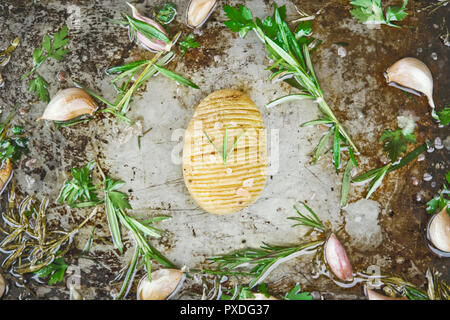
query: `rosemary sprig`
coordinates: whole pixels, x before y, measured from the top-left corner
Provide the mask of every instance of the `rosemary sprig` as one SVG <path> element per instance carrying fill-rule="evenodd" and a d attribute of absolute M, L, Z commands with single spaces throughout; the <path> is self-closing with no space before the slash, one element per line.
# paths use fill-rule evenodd
<path fill-rule="evenodd" d="M 298 221 L 300 222 L 292 226 L 295 226 L 300 225 L 307 226 L 318 229 L 318 230 L 325 231 L 325 227 L 323 223 L 315 213 L 306 203 L 302 202 L 300 202 L 309 213 L 303 214 L 300 212 L 298 208 L 294 205 L 293 207 L 296 211 L 299 216 L 300 217 L 288 217 L 288 219 Z"/>
<path fill-rule="evenodd" d="M 246 132 L 246 130 L 243 130 L 243 131 L 237 138 L 230 149 L 228 149 L 228 129 L 226 126 L 225 129 L 223 137 L 223 142 L 221 150 L 214 144 L 212 140 L 204 130 L 204 134 L 210 144 L 213 146 L 217 153 L 221 155 L 222 160 L 224 164 L 226 164 L 228 157 L 232 154 L 234 150 L 237 146 L 241 138 Z"/>
<path fill-rule="evenodd" d="M 15 38 L 8 47 L 4 50 L 0 51 L 0 67 L 2 67 L 6 65 L 10 60 L 12 52 L 18 47 L 20 43 L 20 39 L 19 38 Z"/>
<path fill-rule="evenodd" d="M 2 213 L 4 224 L 0 229 L 7 235 L 0 244 L 1 251 L 9 253 L 8 257 L 4 260 L 2 266 L 6 269 L 11 269 L 16 273 L 21 274 L 35 272 L 51 264 L 57 259 L 64 256 L 69 249 L 74 235 L 97 213 L 96 207 L 87 218 L 70 232 L 66 232 L 61 230 L 53 231 L 47 230 L 47 217 L 46 213 L 48 204 L 48 199 L 44 198 L 39 204 L 33 196 L 26 196 L 16 209 L 15 202 L 15 187 L 13 183 L 9 198 L 8 210 Z"/>
<path fill-rule="evenodd" d="M 254 31 L 261 40 L 265 43 L 268 56 L 274 63 L 267 69 L 273 72 L 271 79 L 278 77 L 289 80 L 290 84 L 300 89 L 299 93 L 285 96 L 277 99 L 267 104 L 268 108 L 287 102 L 302 100 L 311 100 L 316 102 L 321 115 L 319 119 L 303 123 L 301 127 L 321 124 L 329 127 L 328 133 L 320 139 L 314 155 L 314 162 L 318 160 L 332 137 L 333 163 L 337 173 L 340 169 L 342 160 L 341 153 L 347 148 L 349 159 L 356 164 L 356 159 L 353 155 L 359 151 L 345 129 L 326 102 L 324 95 L 314 70 L 310 56 L 310 46 L 315 42 L 309 36 L 311 32 L 309 23 L 303 23 L 299 24 L 296 32 L 291 31 L 286 21 L 286 8 L 283 6 L 279 8 L 275 5 L 273 15 L 265 18 L 262 22 L 258 17 L 254 19 L 250 10 L 244 6 L 240 5 L 236 8 L 225 5 L 224 10 L 229 20 L 225 22 L 226 26 L 235 32 L 239 32 L 241 37 L 245 37 L 250 30 Z M 341 203 L 346 204 L 346 198 L 342 197 Z M 347 192 L 341 193 L 346 196 Z"/>
<path fill-rule="evenodd" d="M 78 83 L 75 84 L 84 89 L 96 99 L 105 104 L 106 108 L 100 109 L 99 112 L 104 112 L 109 113 L 121 120 L 131 124 L 134 122 L 125 115 L 129 110 L 133 94 L 149 79 L 159 73 L 168 78 L 180 84 L 194 88 L 199 90 L 199 87 L 191 81 L 176 73 L 163 67 L 170 62 L 175 54 L 171 51 L 165 54 L 161 51 L 154 55 L 152 59 L 136 61 L 123 65 L 110 68 L 105 72 L 109 75 L 118 74 L 109 82 L 117 89 L 118 94 L 114 103 L 109 101 L 92 91 Z M 147 36 L 152 36 L 150 32 L 163 34 L 158 38 L 164 38 L 165 35 L 152 26 L 144 22 L 128 17 L 130 22 L 129 26 L 135 31 Z M 175 44 L 180 34 L 179 31 L 169 42 Z M 136 74 L 140 75 L 135 79 Z"/>
<path fill-rule="evenodd" d="M 390 294 L 388 295 L 396 296 L 396 295 L 406 297 L 410 300 L 450 300 L 450 288 L 444 280 L 440 279 L 440 274 L 435 270 L 429 269 L 426 271 L 427 285 L 427 289 L 426 291 L 418 287 L 412 283 L 402 279 L 401 277 L 383 275 L 376 277 L 369 277 L 369 281 L 377 280 L 385 287 L 384 290 Z"/>
<path fill-rule="evenodd" d="M 23 127 L 19 126 L 11 126 L 11 122 L 14 117 L 16 113 L 17 104 L 0 125 L 0 169 L 8 159 L 14 162 L 17 162 L 21 159 L 22 155 L 28 152 L 28 139 L 25 135 Z"/>
<path fill-rule="evenodd" d="M 401 168 L 405 166 L 411 162 L 415 159 L 422 153 L 426 151 L 428 147 L 428 143 L 423 143 L 410 152 L 397 163 L 396 164 L 390 163 L 382 167 L 370 170 L 368 172 L 361 174 L 356 177 L 350 180 L 354 183 L 359 183 L 366 182 L 370 181 L 368 192 L 365 199 L 368 199 L 381 185 L 383 180 L 387 174 Z"/>
<path fill-rule="evenodd" d="M 225 273 L 228 272 L 233 272 L 233 269 L 249 265 L 254 267 L 248 272 L 254 277 L 248 287 L 253 287 L 263 281 L 273 269 L 281 263 L 295 257 L 305 251 L 308 252 L 312 252 L 324 242 L 322 241 L 314 241 L 294 246 L 277 246 L 265 244 L 257 248 L 250 248 L 238 250 L 228 254 L 207 259 L 217 266 L 217 271 Z"/>

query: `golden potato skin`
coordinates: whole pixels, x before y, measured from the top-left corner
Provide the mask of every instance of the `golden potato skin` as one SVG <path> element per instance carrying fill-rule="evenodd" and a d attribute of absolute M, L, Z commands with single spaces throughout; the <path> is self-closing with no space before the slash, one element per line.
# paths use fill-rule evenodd
<path fill-rule="evenodd" d="M 199 103 L 186 131 L 183 152 L 183 176 L 188 189 L 195 200 L 206 212 L 217 214 L 228 214 L 236 212 L 248 206 L 258 198 L 265 186 L 267 173 L 267 145 L 266 132 L 261 115 L 255 104 L 244 93 L 234 90 L 219 90 L 209 95 Z M 228 132 L 228 151 L 230 151 L 237 138 L 245 131 L 235 148 L 229 155 L 226 164 L 222 159 L 222 155 L 225 127 Z M 215 147 L 208 141 L 205 133 L 211 138 Z"/>

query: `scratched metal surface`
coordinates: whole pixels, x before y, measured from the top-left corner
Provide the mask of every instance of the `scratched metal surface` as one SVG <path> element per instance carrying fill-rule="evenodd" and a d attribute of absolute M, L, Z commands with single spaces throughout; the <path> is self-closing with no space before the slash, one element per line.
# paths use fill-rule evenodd
<path fill-rule="evenodd" d="M 359 173 L 381 164 L 383 151 L 378 139 L 383 129 L 396 127 L 396 117 L 407 109 L 419 118 L 416 133 L 420 142 L 438 137 L 446 141 L 446 148 L 425 155 L 425 159 L 389 176 L 372 201 L 354 203 L 364 197 L 365 185 L 351 188 L 349 209 L 339 209 L 340 176 L 336 174 L 328 156 L 313 165 L 310 156 L 322 133 L 318 128 L 299 128 L 299 124 L 317 117 L 316 107 L 309 102 L 282 105 L 269 111 L 263 106 L 276 97 L 296 91 L 284 83 L 272 83 L 266 80 L 269 75 L 263 45 L 253 33 L 243 40 L 225 29 L 221 4 L 245 3 L 256 16 L 262 17 L 271 12 L 271 1 L 221 1 L 198 37 L 201 47 L 175 59 L 170 65 L 172 69 L 188 77 L 200 86 L 200 91 L 182 87 L 162 77 L 155 77 L 134 100 L 129 117 L 141 120 L 145 129 L 153 129 L 141 139 L 140 150 L 135 137 L 125 142 L 127 126 L 107 117 L 99 117 L 89 123 L 58 130 L 51 123 L 35 121 L 46 107 L 27 92 L 27 84 L 17 79 L 30 68 L 32 51 L 40 42 L 45 33 L 52 34 L 68 23 L 70 31 L 70 53 L 64 62 L 49 61 L 39 72 L 51 83 L 51 97 L 60 89 L 70 87 L 72 80 L 79 80 L 111 99 L 116 95 L 104 71 L 108 67 L 149 56 L 143 49 L 129 41 L 126 30 L 105 22 L 103 18 L 120 18 L 120 13 L 128 10 L 125 1 L 5 1 L 0 3 L 0 47 L 4 47 L 17 36 L 22 42 L 2 72 L 7 84 L 0 90 L 0 105 L 4 112 L 17 103 L 27 112 L 13 120 L 18 124 L 24 125 L 31 134 L 30 152 L 15 169 L 15 178 L 22 193 L 49 197 L 52 204 L 49 213 L 52 227 L 71 228 L 81 221 L 89 211 L 68 209 L 55 203 L 59 191 L 72 166 L 81 166 L 94 158 L 111 176 L 127 181 L 124 190 L 131 195 L 132 214 L 142 217 L 169 215 L 173 218 L 158 225 L 169 232 L 160 240 L 151 242 L 178 266 L 203 267 L 207 257 L 241 248 L 258 246 L 263 242 L 282 245 L 306 241 L 306 230 L 299 227 L 293 228 L 287 217 L 294 215 L 292 204 L 305 200 L 333 230 L 343 229 L 341 236 L 355 270 L 364 270 L 373 265 L 379 266 L 383 272 L 400 275 L 419 285 L 425 283 L 424 273 L 428 266 L 434 266 L 449 279 L 448 262 L 436 257 L 427 249 L 422 230 L 428 218 L 425 212 L 425 202 L 437 192 L 448 168 L 448 130 L 436 126 L 431 120 L 425 98 L 411 100 L 399 90 L 386 85 L 382 72 L 392 63 L 404 56 L 416 56 L 430 67 L 435 79 L 435 100 L 438 106 L 448 102 L 448 50 L 439 39 L 441 22 L 450 9 L 444 8 L 429 16 L 421 10 L 426 1 L 410 1 L 408 7 L 410 14 L 404 23 L 412 28 L 391 28 L 371 29 L 353 20 L 349 14 L 348 1 L 277 1 L 278 5 L 287 4 L 289 21 L 297 17 L 294 4 L 316 17 L 313 32 L 323 43 L 313 55 L 314 66 L 327 100 L 361 149 Z M 259 200 L 241 212 L 226 216 L 208 215 L 194 202 L 183 182 L 180 161 L 183 134 L 198 102 L 210 92 L 224 88 L 238 89 L 246 92 L 260 108 L 268 134 L 269 153 L 272 164 L 267 184 Z M 72 269 L 81 276 L 80 293 L 87 299 L 110 299 L 122 283 L 114 280 L 132 258 L 132 239 L 125 234 L 127 248 L 122 256 L 101 239 L 109 239 L 105 215 L 101 211 L 75 238 L 73 248 L 65 258 Z M 357 299 L 363 297 L 361 286 L 343 289 L 324 276 L 315 279 L 312 275 L 311 256 L 304 256 L 279 266 L 267 280 L 271 293 L 282 294 L 296 283 L 327 298 Z M 13 276 L 8 274 L 9 292 L 3 299 L 31 298 L 50 299 L 69 299 L 65 283 L 51 286 L 28 279 L 27 285 L 35 292 L 35 297 L 17 286 Z M 92 250 L 93 260 L 79 258 L 79 252 L 84 246 L 93 226 L 97 227 Z M 179 12 L 174 29 L 184 28 L 187 1 L 177 1 Z M 137 4 L 142 13 L 151 14 L 152 1 Z M 199 293 L 199 285 L 188 282 L 182 292 Z M 56 73 L 63 70 L 69 79 L 64 82 L 56 81 Z M 345 42 L 346 56 L 338 56 L 338 49 Z M 426 171 L 434 177 L 427 183 L 421 178 Z M 412 185 L 412 176 L 420 180 L 419 186 Z M 25 165 L 29 159 L 36 159 L 34 166 Z M 134 286 L 128 298 L 136 296 Z"/>

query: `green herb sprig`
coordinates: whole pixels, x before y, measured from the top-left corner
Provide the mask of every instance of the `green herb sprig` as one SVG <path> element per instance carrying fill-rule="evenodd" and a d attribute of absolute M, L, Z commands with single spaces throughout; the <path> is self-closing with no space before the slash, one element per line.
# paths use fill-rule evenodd
<path fill-rule="evenodd" d="M 253 278 L 249 285 L 251 288 L 259 283 L 271 272 L 272 268 L 275 264 L 288 259 L 290 256 L 294 256 L 299 252 L 305 250 L 312 252 L 324 242 L 322 241 L 314 241 L 294 246 L 278 246 L 266 244 L 263 245 L 258 248 L 250 248 L 238 250 L 231 253 L 207 259 L 217 266 L 217 271 L 222 274 L 228 272 L 232 272 L 236 268 L 249 265 L 253 266 L 248 274 L 253 276 Z M 211 269 L 209 273 L 213 273 Z"/>
<path fill-rule="evenodd" d="M 105 108 L 99 110 L 98 112 L 109 113 L 117 118 L 130 124 L 134 122 L 126 116 L 131 106 L 132 97 L 140 87 L 152 77 L 159 73 L 168 78 L 182 85 L 198 89 L 200 89 L 196 84 L 184 77 L 166 68 L 165 65 L 169 63 L 175 55 L 173 51 L 166 52 L 160 51 L 154 55 L 152 59 L 135 61 L 124 65 L 112 67 L 106 71 L 107 75 L 116 75 L 110 82 L 116 89 L 118 94 L 114 102 L 109 101 L 93 91 L 79 83 L 74 84 L 83 89 L 99 101 L 105 104 Z M 138 20 L 126 14 L 123 21 L 113 22 L 129 27 L 130 32 L 136 37 L 137 31 L 151 40 L 159 40 L 169 44 L 172 49 L 181 33 L 179 31 L 171 40 L 165 34 L 153 26 L 143 21 Z"/>
<path fill-rule="evenodd" d="M 441 125 L 448 125 L 450 122 L 450 108 L 448 107 L 447 107 L 442 110 L 437 112 L 438 118 Z"/>
<path fill-rule="evenodd" d="M 289 78 L 287 82 L 301 90 L 299 93 L 287 95 L 270 102 L 266 107 L 270 108 L 282 103 L 303 100 L 311 100 L 316 103 L 321 114 L 319 119 L 303 123 L 301 127 L 316 125 L 325 125 L 329 127 L 328 133 L 321 138 L 315 151 L 314 162 L 316 162 L 324 152 L 326 147 L 331 140 L 333 147 L 333 163 L 337 172 L 341 168 L 342 158 L 341 154 L 346 148 L 348 152 L 348 158 L 357 166 L 355 155 L 358 151 L 356 146 L 345 129 L 326 102 L 324 95 L 314 70 L 310 56 L 310 47 L 314 44 L 314 39 L 310 38 L 311 32 L 311 24 L 308 20 L 299 24 L 295 32 L 291 31 L 286 21 L 286 10 L 285 5 L 279 8 L 274 4 L 274 13 L 263 20 L 253 17 L 251 11 L 244 6 L 240 5 L 236 8 L 225 5 L 224 10 L 229 20 L 224 22 L 227 27 L 233 31 L 239 33 L 241 37 L 245 37 L 252 29 L 265 44 L 268 58 L 275 62 L 267 69 L 273 72 L 269 80 L 279 76 L 284 79 Z M 341 203 L 345 206 L 346 199 L 342 198 Z"/>
<path fill-rule="evenodd" d="M 0 249 L 8 254 L 2 265 L 6 270 L 11 269 L 15 273 L 22 274 L 35 272 L 40 270 L 45 267 L 50 266 L 55 260 L 64 256 L 69 249 L 74 235 L 98 212 L 96 208 L 77 226 L 72 231 L 68 232 L 61 230 L 48 230 L 47 225 L 47 213 L 48 199 L 44 198 L 40 203 L 33 196 L 26 196 L 16 208 L 15 199 L 15 185 L 13 184 L 10 193 L 9 202 L 7 210 L 2 213 L 2 220 L 5 224 L 0 227 L 0 231 L 6 235 L 0 243 Z M 43 273 L 54 270 L 55 265 L 41 272 Z M 61 277 L 61 272 L 55 276 L 55 281 Z"/>
<path fill-rule="evenodd" d="M 190 33 L 189 35 L 183 37 L 182 42 L 181 40 L 179 44 L 182 58 L 185 55 L 189 49 L 198 48 L 200 45 L 201 44 L 197 42 L 196 43 L 194 34 Z"/>
<path fill-rule="evenodd" d="M 0 160 L 1 164 L 0 167 L 2 167 L 6 160 L 10 160 L 14 162 L 18 162 L 21 159 L 22 155 L 28 152 L 28 143 L 29 141 L 25 134 L 23 127 L 19 126 L 11 126 L 11 121 L 15 115 L 17 107 L 17 104 L 12 111 L 8 115 L 4 121 L 0 125 Z"/>
<path fill-rule="evenodd" d="M 427 269 L 426 273 L 427 285 L 427 289 L 424 290 L 410 282 L 403 279 L 397 276 L 383 275 L 376 277 L 369 277 L 370 282 L 375 279 L 380 282 L 383 286 L 387 288 L 390 293 L 397 296 L 406 297 L 410 300 L 450 300 L 450 288 L 444 280 L 440 278 L 439 273 L 435 270 L 431 269 Z"/>
<path fill-rule="evenodd" d="M 243 131 L 237 138 L 230 149 L 228 149 L 228 129 L 226 126 L 225 129 L 223 137 L 223 144 L 221 149 L 220 149 L 214 144 L 212 140 L 204 130 L 204 134 L 208 141 L 221 156 L 223 163 L 226 164 L 228 158 L 233 152 L 237 146 L 241 138 L 246 132 L 246 130 L 243 130 Z"/>
<path fill-rule="evenodd" d="M 299 223 L 293 225 L 293 227 L 299 225 L 307 226 L 310 227 L 315 228 L 321 231 L 325 231 L 325 227 L 323 223 L 316 214 L 306 203 L 302 202 L 300 202 L 303 206 L 309 213 L 304 214 L 300 212 L 300 210 L 294 205 L 293 207 L 299 216 L 300 217 L 288 217 L 288 219 L 298 221 Z"/>
<path fill-rule="evenodd" d="M 71 170 L 72 176 L 71 180 L 66 181 L 60 193 L 60 195 L 57 201 L 61 204 L 66 203 L 72 208 L 89 207 L 94 206 L 102 202 L 98 198 L 97 192 L 97 188 L 93 185 L 91 176 L 90 172 L 95 166 L 95 162 L 91 160 L 86 166 L 79 168 L 72 168 Z"/>
<path fill-rule="evenodd" d="M 29 82 L 29 91 L 35 93 L 42 102 L 50 102 L 50 97 L 48 92 L 49 84 L 42 76 L 37 73 L 37 70 L 47 59 L 52 58 L 61 61 L 65 59 L 65 57 L 70 51 L 64 47 L 69 43 L 68 32 L 68 27 L 65 26 L 53 36 L 52 40 L 48 34 L 44 36 L 42 44 L 33 50 L 33 66 L 31 70 L 21 77 L 22 81 L 30 76 L 35 74 L 35 78 Z"/>
<path fill-rule="evenodd" d="M 350 12 L 353 17 L 362 23 L 371 24 L 384 24 L 392 27 L 401 28 L 392 22 L 401 21 L 407 16 L 407 12 L 405 11 L 408 1 L 409 0 L 403 0 L 402 6 L 389 6 L 386 10 L 385 14 L 383 13 L 383 9 L 381 4 L 381 0 L 354 0 L 349 3 L 354 7 Z"/>
<path fill-rule="evenodd" d="M 142 258 L 144 261 L 149 279 L 151 280 L 151 259 L 157 261 L 165 267 L 176 268 L 174 264 L 161 254 L 158 250 L 148 243 L 147 237 L 160 238 L 164 231 L 152 226 L 154 222 L 167 219 L 170 217 L 157 217 L 143 221 L 140 221 L 128 215 L 126 209 L 132 209 L 128 199 L 128 195 L 118 190 L 125 184 L 122 180 L 117 180 L 105 175 L 102 170 L 95 162 L 91 161 L 84 167 L 72 169 L 72 173 L 75 173 L 72 180 L 66 182 L 61 191 L 59 200 L 73 207 L 93 207 L 103 203 L 112 239 L 115 247 L 122 253 L 124 248 L 121 231 L 121 226 L 128 230 L 132 235 L 136 243 L 136 253 L 137 257 L 132 259 L 137 261 Z M 132 275 L 134 275 L 137 264 L 132 262 L 129 267 L 133 269 L 127 273 L 121 292 L 118 297 L 122 297 L 126 286 L 127 287 Z M 96 166 L 100 173 L 102 181 L 94 187 L 92 175 L 92 170 Z M 103 199 L 99 199 L 97 194 L 103 194 Z"/>
<path fill-rule="evenodd" d="M 406 152 L 408 143 L 415 143 L 416 139 L 414 134 L 404 134 L 402 130 L 400 129 L 393 131 L 389 130 L 385 130 L 382 134 L 380 140 L 385 142 L 384 146 L 384 150 L 387 152 L 392 163 L 395 163 L 401 156 L 401 154 Z"/>
<path fill-rule="evenodd" d="M 268 299 L 271 296 L 268 292 L 267 286 L 265 283 L 261 283 L 258 287 L 256 291 L 254 289 L 253 291 L 247 286 L 242 286 L 238 285 L 233 288 L 230 290 L 225 289 L 221 295 L 219 300 L 243 300 L 256 298 L 255 297 L 254 293 L 261 293 L 265 295 Z"/>
<path fill-rule="evenodd" d="M 284 299 L 287 300 L 313 300 L 313 298 L 310 293 L 310 292 L 305 291 L 303 292 L 302 293 L 300 285 L 297 284 L 297 285 L 292 288 L 285 296 Z"/>
<path fill-rule="evenodd" d="M 439 212 L 445 208 L 450 215 L 450 188 L 447 186 L 450 185 L 450 170 L 446 175 L 446 184 L 444 181 L 443 188 L 439 195 L 428 201 L 426 205 L 427 205 L 426 210 L 427 213 L 432 214 Z"/>
<path fill-rule="evenodd" d="M 381 185 L 383 180 L 387 174 L 401 168 L 405 166 L 414 160 L 422 153 L 426 151 L 428 147 L 428 143 L 423 143 L 417 147 L 409 153 L 396 164 L 390 163 L 378 168 L 370 170 L 351 179 L 351 182 L 356 183 L 360 183 L 370 181 L 370 183 L 366 198 L 367 200 Z"/>
<path fill-rule="evenodd" d="M 48 278 L 48 284 L 50 285 L 58 283 L 63 281 L 65 273 L 68 267 L 64 260 L 64 256 L 59 258 L 55 259 L 52 263 L 46 266 L 35 272 L 34 273 L 40 278 Z"/>

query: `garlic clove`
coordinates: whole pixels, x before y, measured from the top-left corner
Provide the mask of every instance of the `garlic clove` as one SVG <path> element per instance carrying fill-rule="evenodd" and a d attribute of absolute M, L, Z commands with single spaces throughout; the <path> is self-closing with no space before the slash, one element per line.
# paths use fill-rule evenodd
<path fill-rule="evenodd" d="M 8 184 L 12 176 L 12 162 L 9 160 L 11 159 L 6 159 L 6 161 L 5 161 L 0 169 L 0 195 L 1 195 Z"/>
<path fill-rule="evenodd" d="M 368 288 L 367 289 L 367 296 L 369 300 L 409 300 L 405 297 L 398 298 L 394 297 L 391 297 L 380 294 L 377 292 Z"/>
<path fill-rule="evenodd" d="M 191 0 L 188 8 L 187 15 L 187 25 L 193 28 L 198 28 L 202 26 L 206 22 L 210 15 L 213 11 L 216 5 L 217 0 Z"/>
<path fill-rule="evenodd" d="M 152 272 L 152 281 L 149 281 L 147 275 L 143 277 L 140 281 L 138 285 L 137 292 L 137 300 L 164 300 L 171 295 L 182 281 L 184 280 L 184 275 L 183 271 L 175 269 L 161 269 L 156 271 Z"/>
<path fill-rule="evenodd" d="M 148 38 L 144 35 L 137 31 L 137 38 L 140 43 L 147 49 L 154 52 L 165 51 L 167 52 L 171 50 L 172 44 L 165 43 L 165 42 L 158 39 L 152 39 L 152 40 Z M 163 33 L 167 36 L 168 35 L 164 28 L 159 24 L 155 21 L 149 18 L 144 16 L 139 13 L 135 6 L 127 2 L 127 4 L 131 7 L 132 11 L 132 16 L 136 19 L 144 22 L 154 27 Z"/>
<path fill-rule="evenodd" d="M 86 114 L 92 115 L 97 110 L 97 105 L 91 96 L 83 90 L 78 88 L 70 88 L 59 91 L 51 100 L 47 106 L 42 116 L 36 120 L 46 119 L 44 120 L 67 121 Z"/>
<path fill-rule="evenodd" d="M 446 252 L 450 252 L 450 216 L 447 212 L 446 206 L 441 212 L 433 216 L 428 228 L 428 235 L 430 240 L 435 247 L 440 250 Z"/>
<path fill-rule="evenodd" d="M 433 99 L 433 78 L 430 70 L 423 62 L 415 58 L 409 57 L 401 59 L 388 68 L 385 74 L 386 79 L 389 84 L 394 83 L 401 87 L 412 89 L 417 92 L 422 92 L 427 98 L 430 106 L 433 110 L 435 106 Z"/>
<path fill-rule="evenodd" d="M 280 300 L 272 296 L 267 297 L 265 294 L 261 293 L 253 293 L 252 292 L 253 296 L 252 298 L 247 298 L 242 300 Z"/>
<path fill-rule="evenodd" d="M 2 274 L 0 274 L 0 297 L 1 299 L 4 294 L 6 290 L 6 282 Z"/>
<path fill-rule="evenodd" d="M 334 234 L 331 234 L 324 246 L 324 251 L 326 262 L 332 271 L 340 280 L 345 281 L 353 281 L 353 273 L 351 264 L 347 256 L 345 249 Z"/>

